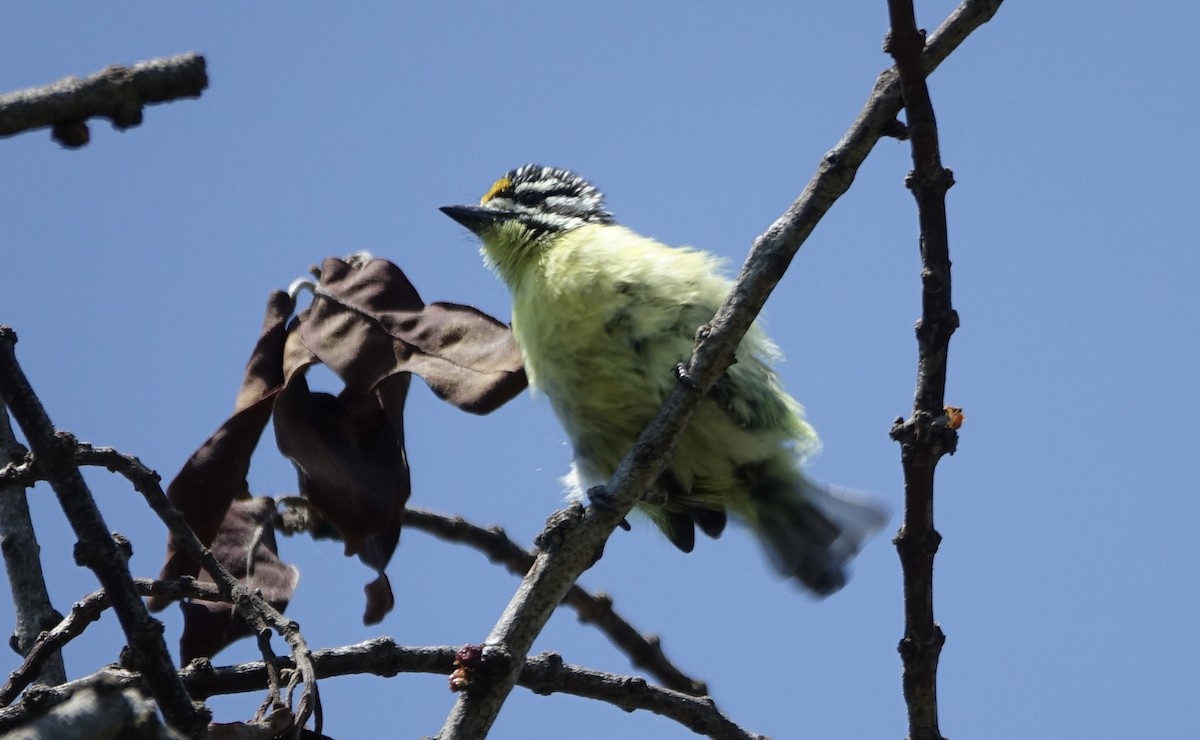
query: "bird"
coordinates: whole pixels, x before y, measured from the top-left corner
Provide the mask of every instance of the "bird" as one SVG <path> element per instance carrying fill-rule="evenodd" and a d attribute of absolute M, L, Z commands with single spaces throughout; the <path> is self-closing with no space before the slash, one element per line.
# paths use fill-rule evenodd
<path fill-rule="evenodd" d="M 532 389 L 547 397 L 573 447 L 573 461 L 564 482 L 576 498 L 606 483 L 679 379 L 675 370 L 691 356 L 698 330 L 710 322 L 731 288 L 719 258 L 695 248 L 667 246 L 617 223 L 598 188 L 571 170 L 529 163 L 505 173 L 476 204 L 442 206 L 440 210 L 479 237 L 484 261 L 512 292 L 512 328 Z M 695 549 L 696 529 L 715 539 L 724 531 L 730 515 L 753 530 L 775 568 L 821 598 L 846 585 L 848 564 L 867 538 L 888 521 L 888 507 L 861 493 L 819 483 L 804 473 L 803 464 L 821 445 L 800 404 L 785 391 L 773 366 L 781 354 L 756 320 L 741 341 L 732 364 L 700 402 L 666 469 L 635 506 L 683 553 Z"/>

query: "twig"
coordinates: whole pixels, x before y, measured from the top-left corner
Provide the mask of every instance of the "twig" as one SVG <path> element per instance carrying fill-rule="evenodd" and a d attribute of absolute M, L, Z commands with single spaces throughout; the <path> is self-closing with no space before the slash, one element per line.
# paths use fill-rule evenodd
<path fill-rule="evenodd" d="M 454 669 L 454 657 L 460 648 L 443 646 L 425 647 L 409 647 L 397 645 L 390 637 L 381 637 L 351 645 L 313 651 L 312 660 L 319 679 L 350 675 L 372 675 L 390 677 L 403 673 L 424 673 L 448 676 Z M 184 682 L 195 696 L 204 699 L 212 696 L 256 691 L 264 684 L 266 666 L 261 662 L 256 661 L 223 667 L 215 667 L 207 660 L 196 660 L 180 672 Z M 289 667 L 288 658 L 282 658 L 279 665 Z"/>
<path fill-rule="evenodd" d="M 278 633 L 289 645 L 297 671 L 294 675 L 302 680 L 304 688 L 299 705 L 295 711 L 297 733 L 314 710 L 317 699 L 316 677 L 311 660 L 311 653 L 297 624 L 283 615 L 260 595 L 246 588 L 229 572 L 201 542 L 187 523 L 182 513 L 170 503 L 162 489 L 158 474 L 143 465 L 137 458 L 123 454 L 111 448 L 79 445 L 75 455 L 80 464 L 97 465 L 124 476 L 143 497 L 167 527 L 177 545 L 195 559 L 210 576 L 223 596 L 222 600 L 232 603 L 250 626 L 268 663 L 273 665 L 280 660 L 272 652 L 267 638 L 271 631 Z M 267 683 L 273 696 L 279 692 L 278 683 L 274 681 Z"/>
<path fill-rule="evenodd" d="M 113 601 L 114 609 L 127 639 L 132 663 L 144 676 L 168 723 L 189 737 L 202 737 L 208 722 L 207 712 L 194 707 L 176 673 L 164 640 L 162 624 L 150 616 L 135 587 L 128 568 L 128 556 L 112 537 L 75 462 L 75 441 L 69 434 L 57 433 L 19 365 L 14 352 L 16 335 L 10 328 L 0 326 L 0 396 L 10 409 L 38 461 L 38 466 L 53 489 L 79 541 L 76 546 L 76 562 L 91 568 Z"/>
<path fill-rule="evenodd" d="M 553 514 L 541 538 L 541 552 L 485 642 L 510 655 L 513 667 L 498 676 L 483 690 L 461 694 L 441 729 L 441 740 L 478 739 L 486 735 L 517 678 L 532 643 L 573 582 L 600 556 L 604 542 L 663 468 L 675 442 L 702 396 L 729 366 L 738 343 L 808 235 L 837 198 L 848 189 L 859 166 L 902 107 L 897 71 L 890 69 L 881 74 L 864 109 L 844 137 L 825 157 L 800 197 L 754 244 L 730 296 L 718 311 L 688 365 L 680 371 L 685 382 L 678 383 L 660 411 L 624 459 L 609 484 L 609 506 L 591 506 L 585 511 L 577 505 Z M 987 20 L 979 8 L 998 4 L 998 0 L 966 1 L 951 15 L 923 55 L 925 71 L 933 70 L 971 30 Z"/>
<path fill-rule="evenodd" d="M 0 138 L 51 125 L 54 138 L 68 148 L 79 148 L 90 140 L 86 120 L 95 117 L 108 118 L 119 131 L 142 123 L 144 106 L 183 98 L 198 97 L 208 84 L 205 59 L 198 54 L 189 53 L 136 63 L 133 67 L 111 66 L 83 80 L 69 77 L 44 87 L 24 89 L 0 96 Z"/>
<path fill-rule="evenodd" d="M 8 680 L 0 690 L 0 706 L 8 706 L 34 680 L 39 669 L 49 656 L 60 655 L 60 650 L 68 643 L 83 633 L 87 626 L 99 619 L 103 612 L 111 607 L 111 600 L 104 589 L 100 589 L 85 596 L 73 605 L 69 614 L 50 629 L 42 633 L 33 644 L 21 666 L 11 673 Z M 162 581 L 140 578 L 135 578 L 134 583 L 141 596 L 160 595 L 175 600 L 183 598 L 196 598 L 211 601 L 221 601 L 225 599 L 215 585 L 198 582 L 190 578 L 171 581 Z M 67 681 L 64 677 L 58 684 Z"/>
<path fill-rule="evenodd" d="M 933 618 L 933 561 L 941 538 L 934 527 L 933 510 L 934 469 L 942 455 L 954 452 L 958 437 L 951 425 L 937 422 L 943 415 L 949 339 L 960 322 L 951 304 L 951 280 L 946 217 L 945 194 L 954 181 L 951 171 L 942 166 L 936 122 L 921 60 L 925 44 L 924 33 L 917 28 L 912 0 L 887 0 L 891 27 L 884 49 L 893 56 L 900 79 L 911 143 L 913 169 L 905 180 L 918 205 L 922 267 L 922 314 L 916 326 L 919 355 L 913 414 L 908 420 L 898 419 L 891 431 L 891 437 L 901 443 L 905 488 L 905 516 L 895 542 L 903 569 L 905 628 L 899 649 L 903 664 L 902 685 L 908 712 L 909 740 L 942 740 L 938 721 L 936 683 L 937 666 L 945 635 Z"/>
<path fill-rule="evenodd" d="M 581 623 L 594 625 L 628 656 L 634 666 L 644 670 L 670 689 L 696 696 L 707 695 L 706 683 L 687 676 L 666 657 L 659 638 L 653 635 L 644 636 L 613 610 L 612 598 L 603 592 L 592 594 L 575 584 L 568 590 L 564 602 L 575 610 Z M 516 576 L 525 576 L 536 557 L 508 537 L 503 528 L 496 526 L 485 528 L 472 524 L 460 516 L 452 516 L 410 507 L 405 510 L 405 527 L 423 531 L 446 541 L 465 544 L 482 552 L 493 562 L 501 564 Z M 276 500 L 279 508 L 276 523 L 277 529 L 288 534 L 300 531 L 314 533 L 329 525 L 301 497 L 282 497 Z"/>
<path fill-rule="evenodd" d="M 650 685 L 641 678 L 617 675 L 565 664 L 558 654 L 547 653 L 527 659 L 518 683 L 538 694 L 564 693 L 607 702 L 627 711 L 642 709 L 672 719 L 699 734 L 724 740 L 765 740 L 763 736 L 743 729 L 719 711 L 711 697 L 698 697 Z"/>
<path fill-rule="evenodd" d="M 221 600 L 234 604 L 247 620 L 256 636 L 260 649 L 268 665 L 273 665 L 277 658 L 271 648 L 269 638 L 272 628 L 284 636 L 293 650 L 300 651 L 299 663 L 302 669 L 297 675 L 305 680 L 306 696 L 316 696 L 311 672 L 304 669 L 310 664 L 303 656 L 307 649 L 295 623 L 285 618 L 258 594 L 249 591 L 232 576 L 199 541 L 184 520 L 181 513 L 173 507 L 162 491 L 158 474 L 144 466 L 137 458 L 125 455 L 112 448 L 97 448 L 85 443 L 77 443 L 74 451 L 76 464 L 102 467 L 124 476 L 147 501 L 168 527 L 181 542 L 190 537 L 196 541 L 191 546 L 201 548 L 201 556 L 190 552 L 212 576 L 218 588 L 224 587 Z M 18 464 L 10 464 L 0 469 L 0 485 L 29 487 L 44 478 L 35 457 Z M 269 694 L 266 704 L 281 702 L 283 692 L 277 672 L 272 672 L 270 681 L 266 684 Z M 307 719 L 307 712 L 296 715 L 299 720 Z"/>
<path fill-rule="evenodd" d="M 643 635 L 613 610 L 612 597 L 602 592 L 593 594 L 575 584 L 568 590 L 564 602 L 575 610 L 581 623 L 595 625 L 610 641 L 627 655 L 634 666 L 652 675 L 667 688 L 695 696 L 707 695 L 707 684 L 685 674 L 666 657 L 659 638 L 654 635 Z M 485 528 L 472 524 L 460 516 L 452 516 L 410 507 L 405 510 L 405 527 L 423 531 L 446 541 L 465 544 L 483 552 L 492 562 L 499 563 L 516 576 L 525 576 L 536 557 L 508 537 L 503 528 L 496 526 Z M 301 497 L 282 497 L 276 500 L 279 507 L 276 524 L 278 530 L 288 534 L 300 531 L 314 533 L 329 525 Z"/>
<path fill-rule="evenodd" d="M 606 673 L 567 664 L 557 654 L 544 654 L 529 658 L 521 673 L 518 683 L 538 694 L 564 693 L 605 702 L 627 711 L 644 710 L 669 718 L 697 732 L 713 738 L 745 740 L 761 740 L 762 736 L 742 729 L 721 713 L 710 698 L 691 696 L 648 684 L 640 678 Z M 357 644 L 314 651 L 312 657 L 318 678 L 370 674 L 388 677 L 403 673 L 451 674 L 458 648 L 445 646 L 409 647 L 397 645 L 391 638 L 383 637 Z M 261 689 L 267 677 L 266 665 L 258 661 L 217 668 L 205 660 L 197 660 L 180 671 L 183 682 L 193 696 L 204 699 L 217 695 L 251 692 Z M 19 704 L 0 711 L 0 732 L 16 723 L 26 709 Z M 138 679 L 135 673 L 108 668 L 105 673 L 115 676 L 124 684 L 131 685 Z M 54 689 L 60 700 L 70 694 L 74 686 L 89 679 L 81 679 Z M 285 657 L 280 664 L 286 668 L 292 666 Z"/>
<path fill-rule="evenodd" d="M 28 655 L 40 633 L 48 629 L 62 618 L 51 604 L 43 573 L 36 536 L 32 523 L 26 494 L 19 486 L 0 483 L 0 550 L 3 556 L 12 594 L 15 618 L 13 646 L 20 655 Z M 6 406 L 0 401 L 0 470 L 26 453 L 17 443 L 10 424 Z M 64 682 L 67 678 L 61 654 L 55 653 L 42 663 L 39 674 L 29 678 L 53 685 Z"/>
<path fill-rule="evenodd" d="M 272 630 L 283 636 L 297 656 L 301 671 L 295 675 L 304 680 L 305 690 L 301 710 L 295 714 L 301 726 L 315 707 L 315 682 L 306 654 L 309 650 L 295 623 L 286 618 L 260 596 L 243 587 L 195 536 L 181 514 L 168 500 L 162 490 L 159 475 L 146 467 L 135 457 L 122 454 L 116 449 L 80 443 L 75 446 L 75 462 L 79 465 L 99 466 L 124 476 L 145 499 L 167 526 L 180 545 L 192 555 L 213 578 L 223 596 L 220 600 L 234 604 L 255 633 L 260 649 L 269 666 L 279 659 L 271 649 L 268 637 Z M 0 468 L 0 484 L 31 487 L 41 478 L 37 458 L 33 460 Z M 267 704 L 283 700 L 283 692 L 276 673 L 266 685 L 270 693 Z"/>
<path fill-rule="evenodd" d="M 681 692 L 652 686 L 640 678 L 599 672 L 565 664 L 556 654 L 546 654 L 529 659 L 518 683 L 539 694 L 566 693 L 609 703 L 626 710 L 644 709 L 670 718 L 697 732 L 716 738 L 760 738 L 740 728 L 720 713 L 710 698 L 696 698 Z M 312 658 L 317 677 L 370 673 L 387 676 L 402 672 L 450 673 L 457 648 L 403 648 L 386 638 L 357 645 L 314 652 Z M 83 597 L 60 623 L 41 636 L 26 660 L 0 690 L 0 706 L 8 705 L 21 693 L 44 658 L 57 652 L 112 605 L 103 588 Z M 215 669 L 205 660 L 180 671 L 189 694 L 202 699 L 213 695 L 259 690 L 269 679 L 268 665 L 262 661 Z M 228 600 L 215 586 L 186 579 L 166 582 L 147 579 L 134 579 L 141 596 L 165 595 L 172 599 L 195 598 L 216 601 Z M 409 524 L 427 531 L 450 528 L 465 532 L 462 524 L 448 517 L 417 511 Z M 79 456 L 85 460 L 99 456 L 108 460 L 113 453 L 108 450 L 88 450 Z M 498 535 L 467 524 L 471 537 Z M 501 532 L 495 542 L 483 548 L 494 550 L 500 541 L 512 543 Z M 283 658 L 274 668 L 294 666 Z"/>
<path fill-rule="evenodd" d="M 593 594 L 573 583 L 563 601 L 576 611 L 581 622 L 595 625 L 615 645 L 627 655 L 634 666 L 647 672 L 669 689 L 695 696 L 707 695 L 707 684 L 685 674 L 666 657 L 658 636 L 645 636 L 614 611 L 612 597 L 603 593 Z M 467 544 L 483 552 L 494 562 L 501 563 L 515 575 L 524 576 L 535 561 L 535 556 L 511 540 L 501 527 L 484 528 L 472 524 L 461 517 L 453 517 L 420 509 L 408 508 L 405 513 L 405 526 L 427 532 L 447 541 Z"/>

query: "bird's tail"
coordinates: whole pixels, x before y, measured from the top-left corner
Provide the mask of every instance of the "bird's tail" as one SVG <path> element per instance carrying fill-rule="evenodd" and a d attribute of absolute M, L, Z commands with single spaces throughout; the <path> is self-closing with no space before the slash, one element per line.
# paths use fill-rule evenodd
<path fill-rule="evenodd" d="M 862 546 L 866 539 L 885 525 L 891 515 L 886 506 L 857 492 L 816 483 L 800 474 L 798 485 L 794 479 L 785 485 L 778 481 L 768 490 L 760 485 L 752 498 L 755 515 L 752 523 L 775 567 L 785 576 L 792 577 L 819 596 L 827 596 L 841 589 L 847 581 L 846 566 Z"/>

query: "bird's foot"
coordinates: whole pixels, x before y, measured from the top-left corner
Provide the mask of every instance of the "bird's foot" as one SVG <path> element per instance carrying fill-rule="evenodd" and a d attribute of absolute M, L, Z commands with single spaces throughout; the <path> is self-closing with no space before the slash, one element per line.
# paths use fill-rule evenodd
<path fill-rule="evenodd" d="M 673 374 L 680 383 L 692 391 L 699 391 L 699 386 L 690 374 L 685 363 L 680 362 L 674 367 Z"/>
<path fill-rule="evenodd" d="M 613 502 L 613 498 L 605 485 L 598 485 L 590 488 L 586 491 L 586 495 L 591 505 L 593 506 L 611 511 L 615 509 Z M 631 526 L 626 518 L 622 518 L 618 526 L 625 531 L 631 531 Z"/>

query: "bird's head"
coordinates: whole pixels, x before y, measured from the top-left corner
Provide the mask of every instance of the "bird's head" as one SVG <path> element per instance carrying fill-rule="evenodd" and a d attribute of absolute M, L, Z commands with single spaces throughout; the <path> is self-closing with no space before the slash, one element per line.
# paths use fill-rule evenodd
<path fill-rule="evenodd" d="M 569 170 L 532 164 L 528 164 L 510 171 L 494 183 L 477 205 L 461 205 L 443 206 L 440 210 L 476 234 L 486 242 L 531 242 L 546 236 L 559 235 L 589 224 L 612 224 L 613 216 L 604 208 L 603 194 L 589 182 Z"/>

